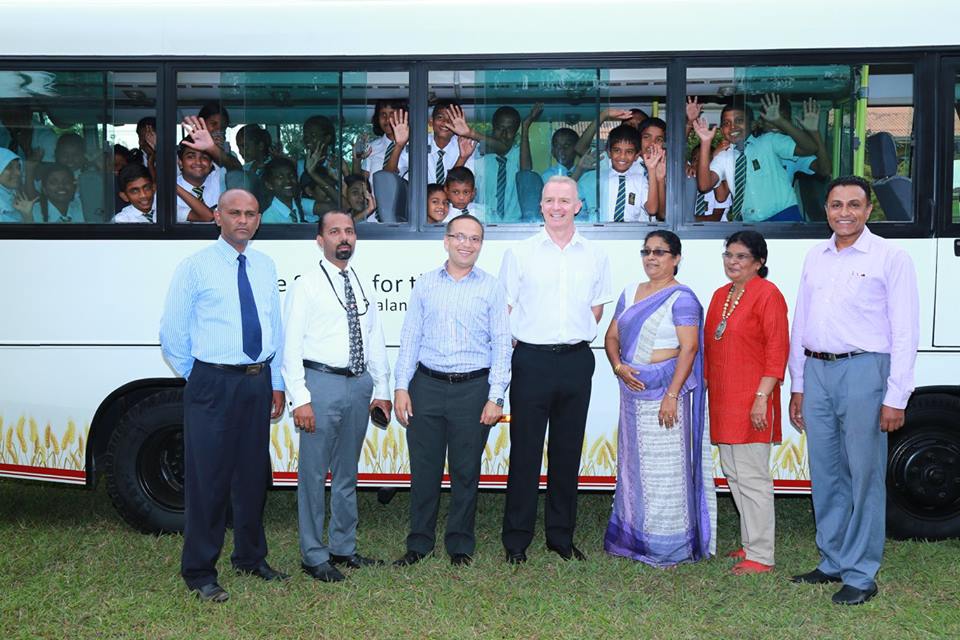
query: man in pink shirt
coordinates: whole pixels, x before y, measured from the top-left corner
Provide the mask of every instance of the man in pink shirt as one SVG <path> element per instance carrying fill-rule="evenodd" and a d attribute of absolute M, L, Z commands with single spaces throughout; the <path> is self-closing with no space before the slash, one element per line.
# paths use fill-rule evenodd
<path fill-rule="evenodd" d="M 809 250 L 803 268 L 792 329 L 789 368 L 793 386 L 789 408 L 791 423 L 807 432 L 814 508 L 821 562 L 814 571 L 792 577 L 792 582 L 809 584 L 844 583 L 832 599 L 835 604 L 860 605 L 878 593 L 875 578 L 881 562 L 885 535 L 885 475 L 887 459 L 887 435 L 904 424 L 904 411 L 912 391 L 919 330 L 919 308 L 916 275 L 911 259 L 901 248 L 871 233 L 865 226 L 872 210 L 870 185 L 860 177 L 841 177 L 829 184 L 825 209 L 833 237 Z"/>

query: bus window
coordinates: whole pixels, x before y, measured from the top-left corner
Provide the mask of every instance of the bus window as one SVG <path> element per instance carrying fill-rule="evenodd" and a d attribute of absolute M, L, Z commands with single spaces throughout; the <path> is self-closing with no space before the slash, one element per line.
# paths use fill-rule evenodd
<path fill-rule="evenodd" d="M 645 117 L 663 110 L 666 74 L 664 69 L 556 69 L 435 70 L 428 75 L 431 106 L 428 136 L 427 180 L 428 184 L 427 224 L 435 224 L 468 211 L 491 225 L 540 222 L 539 200 L 543 185 L 551 176 L 566 176 L 576 181 L 583 207 L 576 220 L 581 223 L 644 222 L 657 219 L 658 205 L 650 215 L 645 209 L 651 191 L 641 156 L 639 123 Z M 617 150 L 614 158 L 607 149 L 611 132 L 622 123 L 631 129 L 625 134 L 621 129 L 612 136 Z M 661 151 L 654 152 L 659 161 L 662 157 L 663 135 L 655 137 Z M 446 216 L 439 201 L 447 200 Z"/>
<path fill-rule="evenodd" d="M 324 210 L 341 209 L 351 213 L 357 222 L 402 222 L 406 220 L 407 118 L 408 73 L 404 72 L 214 72 L 194 71 L 177 73 L 177 223 L 210 223 L 219 194 L 227 188 L 244 188 L 254 193 L 260 204 L 263 224 L 312 224 Z M 399 137 L 394 141 L 394 123 Z"/>
<path fill-rule="evenodd" d="M 689 69 L 687 77 L 687 178 L 684 185 L 683 212 L 686 220 L 695 222 L 732 221 L 751 223 L 792 223 L 825 222 L 823 200 L 827 183 L 835 176 L 855 174 L 869 179 L 875 188 L 871 222 L 908 222 L 914 219 L 912 180 L 913 131 L 913 74 L 910 65 L 862 65 L 764 66 Z"/>
<path fill-rule="evenodd" d="M 125 166 L 144 164 L 137 122 L 156 115 L 156 73 L 150 72 L 0 70 L 0 222 L 26 224 L 87 224 L 110 223 L 131 203 L 120 194 L 119 182 Z M 150 204 L 137 214 L 138 222 L 156 222 L 151 199 L 155 176 L 147 173 L 147 179 L 138 184 Z"/>
<path fill-rule="evenodd" d="M 953 117 L 953 150 L 951 191 L 952 223 L 960 223 L 960 74 L 958 74 L 955 86 L 955 91 Z"/>

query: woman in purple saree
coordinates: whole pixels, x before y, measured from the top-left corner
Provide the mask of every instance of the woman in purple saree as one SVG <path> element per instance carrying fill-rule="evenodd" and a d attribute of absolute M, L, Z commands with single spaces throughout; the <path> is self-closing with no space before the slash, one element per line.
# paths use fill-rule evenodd
<path fill-rule="evenodd" d="M 605 340 L 606 352 L 620 383 L 620 414 L 618 436 L 618 477 L 613 509 L 603 544 L 606 552 L 662 567 L 701 560 L 715 554 L 716 508 L 710 440 L 705 435 L 705 396 L 702 353 L 702 308 L 693 292 L 674 278 L 680 260 L 681 242 L 672 232 L 656 230 L 647 235 L 641 255 L 648 282 L 629 285 L 621 296 Z"/>

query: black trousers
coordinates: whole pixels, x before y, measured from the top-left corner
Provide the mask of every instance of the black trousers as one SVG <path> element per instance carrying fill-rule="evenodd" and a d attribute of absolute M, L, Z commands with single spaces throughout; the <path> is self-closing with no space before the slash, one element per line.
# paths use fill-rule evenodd
<path fill-rule="evenodd" d="M 255 568 L 266 556 L 267 550 L 262 518 L 271 469 L 268 449 L 272 395 L 270 368 L 265 366 L 257 376 L 223 370 L 197 361 L 187 382 L 184 393 L 185 523 L 181 575 L 191 590 L 217 580 L 216 565 L 224 540 L 228 502 L 233 507 L 234 549 L 231 559 L 234 566 L 243 569 Z"/>
<path fill-rule="evenodd" d="M 550 427 L 545 518 L 546 541 L 549 545 L 568 550 L 572 544 L 576 518 L 578 474 L 595 362 L 593 354 L 586 344 L 574 350 L 559 353 L 534 349 L 518 344 L 513 353 L 510 394 L 511 414 L 510 436 L 511 440 L 509 472 L 501 542 L 510 551 L 525 551 L 532 541 L 536 519 L 540 473 L 545 438 L 548 422 Z"/>
<path fill-rule="evenodd" d="M 418 371 L 410 382 L 409 390 L 414 414 L 406 431 L 411 470 L 410 513 L 410 532 L 407 538 L 407 549 L 426 554 L 434 549 L 441 485 L 445 458 L 449 459 L 450 498 L 444 542 L 447 553 L 473 555 L 475 548 L 475 517 L 481 461 L 490 428 L 480 423 L 481 412 L 488 399 L 489 385 L 486 376 L 455 384 L 433 379 Z"/>

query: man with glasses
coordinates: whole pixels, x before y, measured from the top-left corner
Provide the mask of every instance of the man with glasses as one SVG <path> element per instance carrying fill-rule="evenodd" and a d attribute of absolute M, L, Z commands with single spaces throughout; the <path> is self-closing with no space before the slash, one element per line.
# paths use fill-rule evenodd
<path fill-rule="evenodd" d="M 506 293 L 495 277 L 475 267 L 482 245 L 484 229 L 478 219 L 467 213 L 447 223 L 444 246 L 449 258 L 443 266 L 420 277 L 413 290 L 402 329 L 396 375 L 395 410 L 397 419 L 406 427 L 411 472 L 410 527 L 405 555 L 393 564 L 404 567 L 416 563 L 433 551 L 444 460 L 448 455 L 451 493 L 444 544 L 453 566 L 470 564 L 475 548 L 474 524 L 481 459 L 490 429 L 501 418 L 505 391 L 509 382 L 511 343 Z"/>
<path fill-rule="evenodd" d="M 381 411 L 389 416 L 389 369 L 376 299 L 369 298 L 356 271 L 349 263 L 355 249 L 356 237 L 353 218 L 342 211 L 331 210 L 320 215 L 317 242 L 324 255 L 318 266 L 295 281 L 285 303 L 285 334 L 282 369 L 295 426 L 300 429 L 298 483 L 299 533 L 303 570 L 317 581 L 338 582 L 346 579 L 336 566 L 354 568 L 383 563 L 357 554 L 356 537 L 358 518 L 356 491 L 358 464 L 367 428 L 369 412 Z M 324 545 L 325 483 L 328 471 L 332 474 L 328 542 Z"/>

